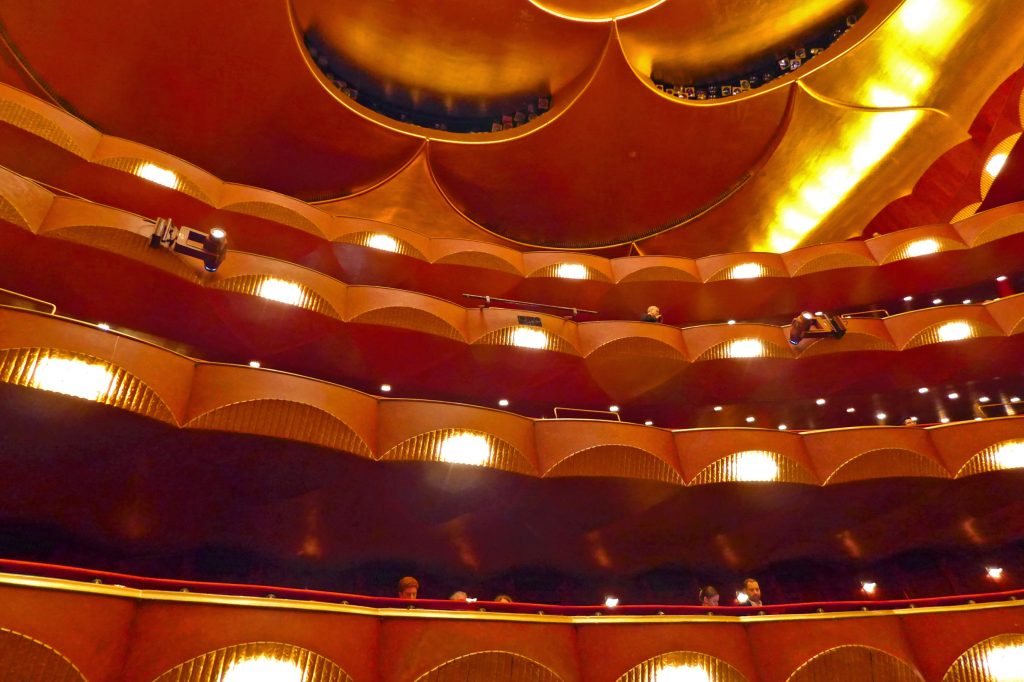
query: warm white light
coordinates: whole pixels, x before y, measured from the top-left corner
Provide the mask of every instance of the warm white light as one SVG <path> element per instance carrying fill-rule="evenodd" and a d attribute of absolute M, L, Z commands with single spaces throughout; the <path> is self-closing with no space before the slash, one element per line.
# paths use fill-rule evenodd
<path fill-rule="evenodd" d="M 491 454 L 490 446 L 486 438 L 480 435 L 469 433 L 460 433 L 448 437 L 441 443 L 439 455 L 442 462 L 480 466 L 487 462 Z"/>
<path fill-rule="evenodd" d="M 993 453 L 992 457 L 994 462 L 999 469 L 1017 469 L 1024 468 L 1024 441 L 1012 441 L 999 446 Z"/>
<path fill-rule="evenodd" d="M 506 399 L 500 399 L 497 404 L 501 407 L 506 407 L 509 405 L 509 401 Z"/>
<path fill-rule="evenodd" d="M 644 423 L 645 426 L 653 426 L 653 421 L 649 420 L 646 420 Z"/>
<path fill-rule="evenodd" d="M 219 228 L 213 228 L 210 232 L 210 236 L 216 239 L 222 239 L 226 237 L 226 233 L 224 229 L 217 227 Z"/>
<path fill-rule="evenodd" d="M 386 234 L 378 233 L 370 236 L 367 241 L 367 246 L 379 250 L 391 252 L 397 252 L 399 248 L 399 244 L 397 240 L 391 236 Z"/>
<path fill-rule="evenodd" d="M 737 320 L 731 319 L 727 321 L 728 326 L 729 325 L 735 325 Z"/>
<path fill-rule="evenodd" d="M 383 392 L 389 392 L 392 390 L 392 386 L 389 384 L 385 384 L 380 385 L 380 390 Z"/>
<path fill-rule="evenodd" d="M 1021 399 L 1019 397 L 1015 396 L 1013 397 L 1011 397 L 1010 402 L 1012 403 L 1016 403 L 1020 402 Z"/>
<path fill-rule="evenodd" d="M 755 417 L 753 416 L 749 416 L 744 420 L 748 423 L 752 423 L 756 421 Z"/>
<path fill-rule="evenodd" d="M 616 405 L 612 405 L 607 409 L 611 412 L 615 413 L 619 411 L 620 407 Z"/>
<path fill-rule="evenodd" d="M 884 421 L 887 417 L 887 413 L 880 412 L 876 414 L 876 419 L 880 421 Z"/>
<path fill-rule="evenodd" d="M 1024 682 L 1024 645 L 997 647 L 987 653 L 985 666 L 993 682 Z"/>
<path fill-rule="evenodd" d="M 856 411 L 857 410 L 853 407 L 848 407 L 846 410 L 847 413 L 855 413 Z"/>
<path fill-rule="evenodd" d="M 970 324 L 964 321 L 957 321 L 944 324 L 938 328 L 937 333 L 938 339 L 942 342 L 962 340 L 968 338 L 972 335 L 972 328 Z"/>
<path fill-rule="evenodd" d="M 987 575 L 990 579 L 997 580 L 1001 579 L 1003 574 L 1003 569 L 1000 567 L 987 567 L 986 570 Z"/>
<path fill-rule="evenodd" d="M 711 679 L 707 671 L 700 667 L 692 665 L 669 665 L 659 669 L 655 674 L 652 682 L 711 682 Z"/>
<path fill-rule="evenodd" d="M 778 426 L 778 430 L 783 431 L 788 429 L 788 426 L 785 424 L 779 424 Z"/>
<path fill-rule="evenodd" d="M 910 302 L 913 300 L 913 296 L 908 296 L 910 295 L 906 296 L 903 299 L 904 302 Z"/>
<path fill-rule="evenodd" d="M 950 419 L 947 417 L 942 417 L 940 420 L 941 423 L 945 424 L 950 422 Z"/>
<path fill-rule="evenodd" d="M 938 298 L 934 299 L 933 298 L 932 304 L 935 305 L 939 305 L 943 303 L 942 299 Z"/>
<path fill-rule="evenodd" d="M 969 299 L 965 299 L 961 302 L 965 305 L 971 304 L 973 300 Z"/>
<path fill-rule="evenodd" d="M 274 278 L 267 278 L 260 285 L 258 292 L 260 297 L 290 305 L 298 305 L 301 301 L 303 297 L 302 289 L 298 284 L 291 282 Z"/>
<path fill-rule="evenodd" d="M 36 388 L 95 401 L 100 400 L 109 390 L 114 376 L 102 365 L 94 364 L 79 360 L 50 357 L 44 357 L 35 366 L 32 371 L 31 385 Z"/>
<path fill-rule="evenodd" d="M 544 332 L 528 327 L 517 327 L 512 334 L 512 341 L 514 345 L 521 348 L 540 349 L 545 349 L 548 345 L 548 339 Z"/>
<path fill-rule="evenodd" d="M 815 401 L 817 405 L 821 406 L 826 404 L 826 399 L 822 398 L 819 398 Z"/>
<path fill-rule="evenodd" d="M 876 591 L 877 585 L 875 582 L 870 581 L 862 582 L 862 590 L 867 594 L 872 594 Z"/>
<path fill-rule="evenodd" d="M 996 279 L 997 282 L 1003 282 L 1007 280 L 1007 276 L 1003 275 L 999 276 Z"/>
<path fill-rule="evenodd" d="M 923 239 L 912 242 L 908 245 L 906 251 L 907 257 L 916 257 L 936 253 L 940 247 L 939 243 L 934 239 Z"/>
<path fill-rule="evenodd" d="M 262 364 L 258 361 L 254 360 L 249 362 L 249 366 L 253 368 L 260 368 Z"/>
<path fill-rule="evenodd" d="M 292 663 L 268 657 L 259 657 L 237 661 L 228 668 L 220 679 L 220 682 L 302 682 L 303 672 L 300 667 Z"/>
<path fill-rule="evenodd" d="M 947 395 L 947 398 L 951 400 L 955 400 L 959 398 L 959 394 L 956 392 L 952 392 Z"/>
<path fill-rule="evenodd" d="M 150 163 L 145 163 L 136 172 L 138 176 L 166 187 L 172 188 L 176 187 L 178 180 L 175 173 Z"/>
<path fill-rule="evenodd" d="M 760 482 L 777 480 L 779 473 L 779 467 L 777 463 L 768 453 L 761 451 L 747 451 L 738 454 L 736 465 L 736 480 L 748 482 Z"/>
<path fill-rule="evenodd" d="M 741 605 L 745 604 L 749 602 L 749 596 L 744 592 L 737 592 L 737 602 Z"/>
<path fill-rule="evenodd" d="M 611 608 L 616 607 L 619 603 L 619 599 L 615 597 L 610 596 L 605 599 L 605 606 Z"/>
<path fill-rule="evenodd" d="M 985 170 L 990 176 L 994 177 L 998 175 L 1002 169 L 1008 157 L 1007 153 L 1000 153 L 992 156 L 985 165 Z"/>
<path fill-rule="evenodd" d="M 756 278 L 762 275 L 763 269 L 761 265 L 757 263 L 748 262 L 734 266 L 730 271 L 729 276 L 733 279 L 745 279 Z"/>
<path fill-rule="evenodd" d="M 926 387 L 921 387 L 919 388 L 918 389 L 918 393 L 921 394 L 927 394 L 930 390 Z"/>
<path fill-rule="evenodd" d="M 720 412 L 724 409 L 723 408 L 722 406 L 714 406 L 714 408 L 713 408 L 715 412 Z"/>
<path fill-rule="evenodd" d="M 556 270 L 557 277 L 567 279 L 586 279 L 587 275 L 587 270 L 585 266 L 581 264 L 571 263 L 563 263 L 558 266 Z"/>
<path fill-rule="evenodd" d="M 728 356 L 732 358 L 748 358 L 759 357 L 763 355 L 764 350 L 762 342 L 757 339 L 746 338 L 748 339 L 738 339 L 731 342 L 728 347 Z"/>
<path fill-rule="evenodd" d="M 990 398 L 987 396 L 982 396 L 978 399 L 980 403 L 986 403 L 990 401 Z"/>
<path fill-rule="evenodd" d="M 109 331 L 111 327 L 110 326 L 110 325 L 104 322 L 101 322 L 96 325 L 99 329 L 106 331 Z"/>

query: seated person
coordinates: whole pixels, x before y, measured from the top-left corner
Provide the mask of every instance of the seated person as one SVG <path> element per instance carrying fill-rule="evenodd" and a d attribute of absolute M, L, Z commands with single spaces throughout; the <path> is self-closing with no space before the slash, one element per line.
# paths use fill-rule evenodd
<path fill-rule="evenodd" d="M 419 584 L 418 580 L 410 576 L 406 576 L 399 581 L 397 598 L 412 600 L 417 599 Z"/>
<path fill-rule="evenodd" d="M 743 583 L 743 588 L 739 595 L 746 595 L 745 601 L 739 596 L 737 602 L 743 606 L 762 606 L 762 594 L 757 580 L 752 578 L 746 578 Z"/>
<path fill-rule="evenodd" d="M 709 585 L 702 588 L 699 593 L 699 598 L 702 606 L 709 607 L 718 607 L 720 596 L 717 590 L 712 586 Z"/>
<path fill-rule="evenodd" d="M 449 600 L 456 601 L 468 601 L 468 594 L 464 591 L 459 590 L 453 593 L 449 598 Z"/>
<path fill-rule="evenodd" d="M 512 603 L 512 598 L 505 594 L 499 594 L 494 598 L 493 602 L 504 603 Z"/>
<path fill-rule="evenodd" d="M 646 313 L 642 319 L 645 322 L 662 323 L 662 315 L 658 306 L 649 306 Z"/>

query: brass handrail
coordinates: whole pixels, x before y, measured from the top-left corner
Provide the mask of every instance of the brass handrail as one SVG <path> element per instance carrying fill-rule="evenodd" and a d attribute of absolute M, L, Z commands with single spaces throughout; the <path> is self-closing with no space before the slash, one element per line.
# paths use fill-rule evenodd
<path fill-rule="evenodd" d="M 573 319 L 580 313 L 585 313 L 595 315 L 599 314 L 598 311 L 583 309 L 572 307 L 507 299 L 483 295 L 470 294 L 464 293 L 464 298 L 476 299 L 484 301 L 483 308 L 489 308 L 494 302 L 523 306 L 552 309 L 561 311 L 570 312 Z"/>
<path fill-rule="evenodd" d="M 554 407 L 555 419 L 559 419 L 563 418 L 559 414 L 559 410 L 575 412 L 582 412 L 594 414 L 611 415 L 615 417 L 617 421 L 621 422 L 622 421 L 621 417 L 617 411 L 605 410 L 596 410 L 580 408 Z"/>
<path fill-rule="evenodd" d="M 24 308 L 52 315 L 56 313 L 57 308 L 55 304 L 20 293 L 2 288 L 0 288 L 0 305 L 7 305 L 2 301 L 7 297 L 13 298 L 17 301 L 24 301 L 36 305 L 13 305 L 12 307 Z"/>

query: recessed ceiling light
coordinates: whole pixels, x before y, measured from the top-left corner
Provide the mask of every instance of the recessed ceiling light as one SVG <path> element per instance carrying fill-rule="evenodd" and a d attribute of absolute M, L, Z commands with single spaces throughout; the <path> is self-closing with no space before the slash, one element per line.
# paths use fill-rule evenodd
<path fill-rule="evenodd" d="M 964 299 L 962 303 L 966 305 L 972 303 L 972 300 L 970 299 Z"/>
<path fill-rule="evenodd" d="M 619 603 L 618 597 L 608 596 L 605 601 L 605 606 L 609 608 L 615 608 Z"/>
<path fill-rule="evenodd" d="M 935 305 L 939 305 L 943 303 L 942 299 L 938 298 L 934 299 L 933 298 L 932 304 Z"/>
<path fill-rule="evenodd" d="M 392 386 L 389 384 L 385 384 L 380 385 L 380 390 L 383 392 L 389 392 L 392 390 Z"/>
<path fill-rule="evenodd" d="M 778 430 L 783 431 L 788 429 L 788 426 L 785 424 L 779 424 L 778 426 Z"/>
<path fill-rule="evenodd" d="M 616 405 L 612 405 L 607 409 L 611 412 L 615 413 L 619 411 L 620 407 Z"/>
<path fill-rule="evenodd" d="M 720 412 L 724 409 L 723 408 L 722 406 L 714 406 L 714 408 L 713 408 L 715 412 Z"/>
<path fill-rule="evenodd" d="M 919 394 L 927 394 L 930 390 L 926 387 L 921 387 L 917 389 Z"/>
<path fill-rule="evenodd" d="M 755 421 L 755 417 L 753 416 L 748 416 L 745 421 L 748 423 L 752 423 Z"/>
<path fill-rule="evenodd" d="M 884 421 L 887 417 L 887 413 L 880 412 L 876 414 L 876 419 L 880 421 Z"/>
<path fill-rule="evenodd" d="M 910 302 L 913 300 L 913 296 L 907 295 L 909 296 L 905 296 L 903 299 L 904 302 Z"/>
<path fill-rule="evenodd" d="M 1003 282 L 1007 280 L 1007 276 L 1003 275 L 999 276 L 996 279 L 997 282 Z"/>
<path fill-rule="evenodd" d="M 1010 398 L 1010 402 L 1012 403 L 1016 403 L 1020 402 L 1021 398 L 1015 396 Z"/>
<path fill-rule="evenodd" d="M 259 368 L 261 367 L 261 363 L 259 361 L 253 360 L 248 363 L 250 367 L 255 368 Z"/>
<path fill-rule="evenodd" d="M 649 420 L 646 420 L 644 423 L 645 426 L 653 426 L 653 421 Z"/>
<path fill-rule="evenodd" d="M 941 423 L 946 424 L 944 423 L 949 423 L 950 419 L 947 417 L 942 417 L 940 420 Z"/>
<path fill-rule="evenodd" d="M 729 325 L 734 325 L 736 324 L 736 320 L 732 319 L 731 319 L 726 323 Z"/>
<path fill-rule="evenodd" d="M 856 411 L 857 410 L 853 407 L 848 407 L 846 410 L 847 413 L 855 413 Z"/>
<path fill-rule="evenodd" d="M 822 398 L 819 398 L 815 400 L 816 404 L 820 406 L 826 404 L 826 399 Z"/>
<path fill-rule="evenodd" d="M 501 407 L 506 407 L 509 405 L 509 401 L 506 399 L 500 399 L 497 404 Z"/>
<path fill-rule="evenodd" d="M 99 329 L 107 331 L 111 330 L 110 329 L 110 325 L 104 322 L 101 322 L 96 325 Z"/>
<path fill-rule="evenodd" d="M 979 398 L 979 402 L 984 403 L 990 402 L 990 398 L 987 396 L 982 396 Z"/>
<path fill-rule="evenodd" d="M 955 400 L 959 398 L 959 394 L 956 392 L 952 392 L 947 395 L 947 398 L 951 400 Z"/>

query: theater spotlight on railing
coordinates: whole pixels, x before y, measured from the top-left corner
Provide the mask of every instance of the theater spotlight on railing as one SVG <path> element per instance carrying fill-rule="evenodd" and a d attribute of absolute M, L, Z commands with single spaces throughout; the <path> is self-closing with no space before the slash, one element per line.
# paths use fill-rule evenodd
<path fill-rule="evenodd" d="M 825 313 L 812 313 L 805 311 L 793 319 L 790 326 L 789 343 L 796 346 L 805 338 L 816 338 L 831 337 L 839 340 L 846 334 L 846 327 L 841 316 Z"/>
<path fill-rule="evenodd" d="M 170 219 L 158 218 L 150 239 L 150 248 L 165 248 L 173 252 L 202 260 L 207 271 L 215 273 L 227 255 L 227 234 L 222 228 L 214 228 L 208 234 L 196 229 L 183 226 L 175 226 Z"/>

